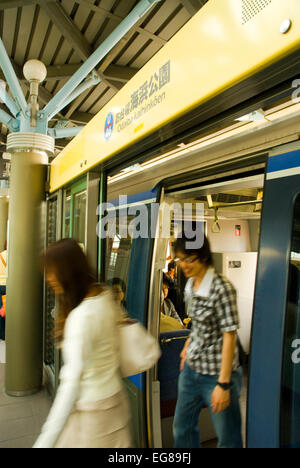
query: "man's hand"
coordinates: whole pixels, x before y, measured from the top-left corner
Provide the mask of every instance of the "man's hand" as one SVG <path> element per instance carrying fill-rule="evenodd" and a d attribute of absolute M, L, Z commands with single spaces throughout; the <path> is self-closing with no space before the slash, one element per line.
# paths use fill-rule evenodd
<path fill-rule="evenodd" d="M 230 404 L 230 390 L 225 390 L 220 387 L 221 386 L 216 386 L 216 387 L 212 395 L 212 398 L 211 405 L 213 409 L 213 414 L 218 413 L 224 411 Z"/>
<path fill-rule="evenodd" d="M 186 358 L 186 354 L 188 347 L 190 343 L 190 338 L 188 338 L 180 355 L 181 360 L 180 363 L 180 371 L 181 373 L 183 369 L 185 364 Z"/>
<path fill-rule="evenodd" d="M 181 360 L 180 363 L 180 371 L 181 373 L 183 369 L 185 364 L 186 359 L 186 355 L 187 347 L 184 347 L 180 355 Z"/>

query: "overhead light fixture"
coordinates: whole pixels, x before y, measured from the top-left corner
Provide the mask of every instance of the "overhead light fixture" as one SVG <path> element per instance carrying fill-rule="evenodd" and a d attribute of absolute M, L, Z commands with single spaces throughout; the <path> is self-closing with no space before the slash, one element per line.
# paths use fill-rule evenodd
<path fill-rule="evenodd" d="M 30 84 L 30 97 L 31 119 L 31 126 L 36 128 L 37 124 L 37 113 L 39 109 L 38 100 L 38 92 L 40 83 L 46 79 L 47 75 L 47 70 L 45 65 L 41 61 L 37 60 L 30 60 L 25 63 L 23 69 L 23 73 L 25 78 Z"/>
<path fill-rule="evenodd" d="M 135 172 L 141 170 L 141 165 L 137 163 L 138 164 L 135 164 L 126 168 L 121 170 L 122 173 L 124 174 L 130 172 Z"/>
<path fill-rule="evenodd" d="M 261 108 L 260 110 L 254 111 L 238 118 L 236 119 L 235 120 L 235 121 L 246 122 L 252 122 L 265 121 L 265 114 L 263 110 Z"/>
<path fill-rule="evenodd" d="M 115 175 L 109 178 L 108 183 L 111 184 L 119 181 L 134 174 L 135 171 L 144 171 L 153 167 L 184 155 L 190 152 L 201 149 L 214 143 L 220 142 L 231 137 L 237 136 L 245 131 L 254 129 L 260 126 L 260 122 L 268 123 L 300 111 L 300 103 L 296 104 L 290 103 L 284 108 L 276 108 L 272 109 L 266 113 L 266 118 L 263 109 L 247 115 L 256 114 L 256 120 L 247 118 L 244 115 L 244 119 L 240 121 L 245 123 L 244 125 L 236 123 L 230 127 L 225 128 L 220 131 L 202 138 L 181 148 L 178 147 L 171 151 L 158 156 L 153 159 L 146 162 L 129 167 Z M 138 168 L 134 169 L 136 165 Z"/>

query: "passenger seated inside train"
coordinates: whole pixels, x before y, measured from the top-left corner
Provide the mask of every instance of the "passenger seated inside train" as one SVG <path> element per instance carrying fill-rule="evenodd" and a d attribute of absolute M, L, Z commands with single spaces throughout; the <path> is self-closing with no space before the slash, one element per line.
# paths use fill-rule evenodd
<path fill-rule="evenodd" d="M 176 264 L 174 260 L 172 258 L 171 260 L 168 264 L 168 272 L 167 270 L 166 274 L 170 280 L 174 283 L 176 282 Z"/>
<path fill-rule="evenodd" d="M 164 274 L 164 279 L 167 283 L 169 287 L 168 297 L 173 303 L 175 308 L 178 315 L 182 321 L 185 317 L 185 310 L 183 302 L 183 298 L 180 293 L 178 285 L 177 274 L 177 266 L 175 261 L 170 257 L 168 258 L 172 260 L 170 260 L 167 267 L 167 271 Z"/>
<path fill-rule="evenodd" d="M 122 306 L 124 308 L 126 308 L 126 285 L 124 281 L 120 278 L 115 277 L 107 281 L 107 285 L 111 286 L 114 298 L 118 304 Z"/>
<path fill-rule="evenodd" d="M 171 317 L 175 319 L 182 325 L 183 325 L 183 323 L 179 316 L 171 299 L 168 297 L 169 293 L 169 283 L 166 275 L 164 275 L 163 278 L 162 288 L 161 307 L 161 312 L 165 315 L 169 317 Z"/>

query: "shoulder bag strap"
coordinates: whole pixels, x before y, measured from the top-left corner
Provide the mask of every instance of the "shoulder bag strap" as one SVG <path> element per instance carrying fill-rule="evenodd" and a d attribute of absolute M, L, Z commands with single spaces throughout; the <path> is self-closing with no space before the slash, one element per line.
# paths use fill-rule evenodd
<path fill-rule="evenodd" d="M 1 253 L 0 254 L 0 258 L 5 268 L 6 268 L 7 265 Z"/>

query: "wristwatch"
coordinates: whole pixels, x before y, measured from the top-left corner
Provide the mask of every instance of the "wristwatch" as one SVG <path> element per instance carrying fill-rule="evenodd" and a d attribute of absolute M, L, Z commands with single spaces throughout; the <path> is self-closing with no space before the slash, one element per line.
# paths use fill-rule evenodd
<path fill-rule="evenodd" d="M 232 387 L 232 383 L 231 382 L 229 383 L 223 383 L 217 382 L 217 385 L 221 387 L 222 389 L 227 391 L 228 390 Z"/>

